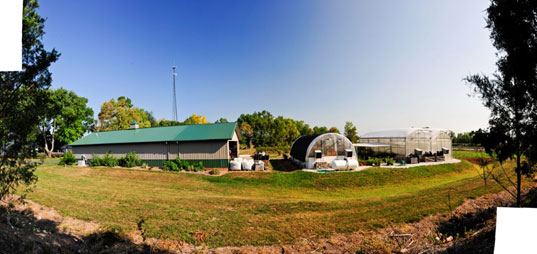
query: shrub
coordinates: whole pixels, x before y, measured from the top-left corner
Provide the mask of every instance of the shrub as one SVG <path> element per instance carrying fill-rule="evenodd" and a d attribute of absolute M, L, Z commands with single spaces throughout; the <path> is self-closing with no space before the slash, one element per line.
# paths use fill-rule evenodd
<path fill-rule="evenodd" d="M 202 163 L 201 161 L 197 163 L 197 170 L 195 171 L 203 171 L 205 170 L 205 166 L 203 165 L 203 161 Z"/>
<path fill-rule="evenodd" d="M 103 163 L 102 158 L 101 158 L 97 155 L 93 153 L 92 155 L 92 159 L 89 162 L 90 166 L 103 166 Z"/>
<path fill-rule="evenodd" d="M 185 164 L 189 162 L 185 161 L 184 161 L 180 159 L 179 154 L 175 162 L 177 165 L 179 169 L 180 170 L 182 170 L 186 169 Z"/>
<path fill-rule="evenodd" d="M 187 161 L 182 161 L 182 169 L 189 171 L 190 171 L 191 167 L 189 166 L 191 166 L 189 162 Z"/>
<path fill-rule="evenodd" d="M 219 175 L 220 173 L 220 171 L 218 169 L 214 169 L 208 172 L 210 173 L 208 174 L 213 175 Z"/>
<path fill-rule="evenodd" d="M 46 158 L 46 155 L 43 153 L 39 153 L 38 156 L 39 158 L 41 163 L 43 164 Z"/>
<path fill-rule="evenodd" d="M 118 161 L 113 155 L 108 152 L 107 152 L 102 159 L 102 164 L 103 166 L 114 167 L 119 165 Z"/>
<path fill-rule="evenodd" d="M 72 165 L 76 163 L 77 161 L 77 160 L 72 153 L 73 152 L 69 152 L 71 151 L 64 153 L 64 155 L 60 160 L 59 165 Z"/>
<path fill-rule="evenodd" d="M 137 156 L 135 151 L 130 151 L 132 152 L 129 152 L 124 156 L 119 159 L 119 165 L 123 167 L 133 167 L 142 165 L 142 163 L 141 159 Z"/>
<path fill-rule="evenodd" d="M 164 170 L 173 171 L 179 171 L 179 168 L 175 161 L 165 161 L 164 160 L 163 165 Z"/>
<path fill-rule="evenodd" d="M 142 168 L 145 168 L 143 169 L 148 168 L 148 164 L 146 163 L 142 163 Z"/>
<path fill-rule="evenodd" d="M 195 162 L 197 163 L 193 163 L 192 168 L 193 171 L 197 172 L 204 171 L 205 169 L 205 167 L 204 167 L 202 162 Z"/>

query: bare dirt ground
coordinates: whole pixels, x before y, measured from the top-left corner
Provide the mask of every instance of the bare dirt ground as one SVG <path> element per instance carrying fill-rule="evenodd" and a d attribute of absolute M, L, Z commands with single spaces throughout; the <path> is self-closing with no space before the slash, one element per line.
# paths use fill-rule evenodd
<path fill-rule="evenodd" d="M 0 205 L 0 253 L 164 253 L 167 251 L 160 251 L 151 246 L 141 243 L 134 242 L 131 237 L 125 236 L 113 231 L 104 230 L 101 226 L 96 223 L 79 220 L 63 216 L 53 209 L 48 208 L 28 200 L 23 203 L 17 202 L 15 197 L 11 197 L 10 199 L 2 201 Z"/>
<path fill-rule="evenodd" d="M 144 237 L 143 222 L 139 222 L 139 227 L 126 234 L 106 230 L 96 223 L 83 221 L 63 216 L 53 209 L 45 207 L 28 200 L 23 204 L 4 201 L 0 207 L 0 244 L 2 253 L 279 253 L 420 253 L 493 253 L 496 207 L 501 206 L 513 206 L 514 200 L 506 191 L 495 194 L 490 194 L 474 199 L 466 200 L 461 206 L 454 208 L 450 216 L 435 215 L 429 216 L 416 223 L 394 225 L 374 231 L 361 231 L 347 234 L 337 233 L 326 239 L 321 239 L 315 236 L 303 239 L 293 244 L 284 245 L 221 247 L 212 249 L 205 246 L 196 246 L 175 240 L 161 240 Z M 526 200 L 536 200 L 537 184 L 524 190 Z M 526 203 L 527 207 L 536 205 L 531 203 Z"/>

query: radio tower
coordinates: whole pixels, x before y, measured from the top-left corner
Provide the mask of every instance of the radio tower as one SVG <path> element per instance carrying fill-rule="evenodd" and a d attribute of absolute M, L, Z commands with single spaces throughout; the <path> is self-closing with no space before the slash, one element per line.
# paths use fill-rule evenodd
<path fill-rule="evenodd" d="M 176 75 L 177 75 L 175 71 L 176 67 L 177 66 L 172 66 L 173 74 L 172 72 L 173 80 L 173 99 L 172 120 L 174 121 L 178 121 L 177 107 L 176 94 L 176 90 L 175 79 Z"/>

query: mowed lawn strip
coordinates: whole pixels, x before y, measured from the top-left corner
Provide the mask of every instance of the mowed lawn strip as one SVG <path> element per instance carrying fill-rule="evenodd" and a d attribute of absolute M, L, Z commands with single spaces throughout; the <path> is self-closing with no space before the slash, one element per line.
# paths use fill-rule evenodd
<path fill-rule="evenodd" d="M 474 158 L 472 157 L 478 158 L 482 157 L 486 158 L 490 158 L 490 155 L 483 151 L 484 152 L 465 150 L 456 150 L 454 151 L 453 152 L 453 156 L 456 158 L 463 158 L 461 159 L 468 158 Z"/>
<path fill-rule="evenodd" d="M 136 228 L 136 222 L 143 218 L 148 237 L 177 239 L 197 244 L 196 235 L 205 234 L 205 243 L 212 247 L 229 245 L 291 243 L 304 236 L 327 236 L 334 232 L 347 232 L 385 226 L 391 223 L 402 223 L 416 221 L 430 214 L 448 211 L 447 193 L 450 192 L 453 207 L 461 203 L 466 198 L 484 194 L 483 182 L 479 179 L 477 166 L 465 161 L 460 163 L 402 169 L 390 169 L 374 168 L 358 172 L 319 174 L 299 171 L 291 173 L 269 172 L 239 172 L 217 177 L 182 173 L 156 172 L 109 168 L 41 167 L 36 171 L 40 181 L 28 198 L 41 204 L 54 208 L 68 216 L 100 223 L 106 227 L 127 232 Z M 486 192 L 500 191 L 500 187 L 490 183 Z"/>

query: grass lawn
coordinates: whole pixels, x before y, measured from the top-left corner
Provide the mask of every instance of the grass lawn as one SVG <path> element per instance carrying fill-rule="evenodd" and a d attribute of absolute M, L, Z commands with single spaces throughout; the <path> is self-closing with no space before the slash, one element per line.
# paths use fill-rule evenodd
<path fill-rule="evenodd" d="M 350 172 L 319 174 L 299 171 L 291 173 L 273 172 L 235 172 L 216 177 L 182 173 L 157 172 L 107 168 L 67 168 L 50 165 L 40 166 L 37 171 L 39 182 L 28 198 L 46 206 L 53 207 L 67 216 L 100 223 L 104 226 L 126 232 L 135 229 L 140 218 L 144 218 L 148 237 L 177 239 L 199 244 L 200 235 L 206 236 L 204 242 L 211 246 L 276 244 L 293 242 L 304 236 L 315 236 L 326 237 L 335 232 L 349 232 L 386 226 L 391 223 L 401 223 L 417 221 L 429 214 L 448 211 L 447 194 L 451 193 L 452 207 L 462 203 L 463 199 L 484 194 L 483 182 L 478 178 L 476 166 L 466 161 L 460 163 L 402 169 L 388 169 L 374 168 L 358 172 Z M 487 191 L 499 191 L 500 187 L 490 183 Z"/>
<path fill-rule="evenodd" d="M 490 155 L 483 151 L 484 152 L 480 152 L 468 150 L 454 150 L 453 153 L 453 157 L 458 158 L 469 158 L 476 157 L 478 158 L 482 156 L 486 158 L 490 158 Z"/>

